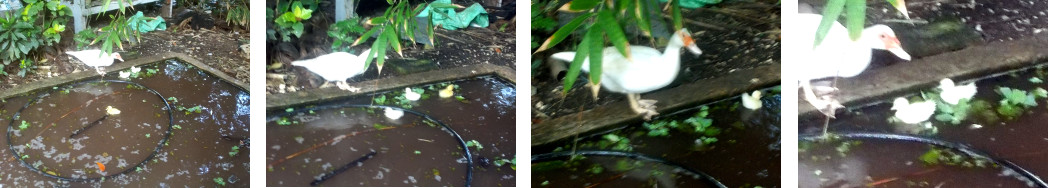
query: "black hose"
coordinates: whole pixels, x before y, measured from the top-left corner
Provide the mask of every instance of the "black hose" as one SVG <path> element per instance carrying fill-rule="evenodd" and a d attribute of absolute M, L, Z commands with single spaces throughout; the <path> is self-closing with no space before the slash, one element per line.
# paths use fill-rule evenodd
<path fill-rule="evenodd" d="M 267 116 L 267 122 L 272 121 L 276 121 L 282 117 L 286 117 L 296 114 L 294 113 L 307 112 L 313 110 L 340 109 L 341 108 L 364 108 L 379 109 L 390 108 L 417 115 L 427 120 L 434 122 L 443 127 L 453 135 L 458 140 L 460 145 L 463 149 L 465 157 L 467 161 L 467 170 L 466 181 L 464 186 L 467 187 L 471 186 L 473 171 L 473 166 L 472 156 L 463 138 L 448 125 L 424 113 L 412 110 L 394 106 L 372 105 L 350 104 L 327 104 L 329 105 L 324 105 L 308 108 L 297 109 L 290 112 L 284 112 L 271 116 Z"/>
<path fill-rule="evenodd" d="M 638 160 L 653 162 L 676 167 L 686 170 L 691 173 L 699 175 L 710 186 L 721 188 L 728 188 L 726 186 L 711 176 L 701 171 L 673 162 L 659 158 L 637 153 L 632 153 L 617 151 L 595 150 L 583 150 L 579 151 L 566 151 L 540 154 L 532 156 L 532 163 L 561 159 L 559 158 L 567 158 L 575 155 L 592 156 L 599 156 L 622 157 Z"/>
<path fill-rule="evenodd" d="M 104 115 L 100 118 L 86 126 L 79 129 L 73 132 L 69 137 L 70 138 L 72 138 L 86 130 L 98 124 L 101 124 L 102 121 L 106 119 L 111 115 L 107 114 L 105 115 Z"/>
<path fill-rule="evenodd" d="M 962 152 L 969 156 L 985 158 L 1008 169 L 1013 171 L 1028 179 L 1037 186 L 1043 188 L 1048 188 L 1048 184 L 1038 176 L 1027 170 L 1007 160 L 996 158 L 990 154 L 974 148 L 969 145 L 931 138 L 911 135 L 888 133 L 854 132 L 847 132 L 843 133 L 832 133 L 830 139 L 854 139 L 877 140 L 887 140 L 904 141 L 928 144 L 951 149 Z M 800 135 L 798 140 L 805 141 L 809 141 L 813 142 L 827 140 L 820 134 L 811 134 L 807 135 Z"/>
<path fill-rule="evenodd" d="M 310 183 L 311 186 L 317 186 L 327 180 L 353 167 L 358 166 L 364 161 L 373 157 L 377 152 L 373 151 L 355 160 L 348 163 L 333 171 L 326 173 L 320 178 L 315 180 Z"/>
<path fill-rule="evenodd" d="M 163 138 L 157 143 L 157 147 L 142 161 L 118 173 L 103 176 L 94 178 L 77 178 L 48 174 L 34 167 L 20 157 L 16 157 L 21 164 L 33 171 L 45 176 L 66 181 L 75 181 L 79 182 L 84 181 L 90 181 L 99 180 L 129 173 L 135 171 L 135 169 L 153 158 L 162 148 L 169 138 L 172 130 L 173 120 L 172 109 L 169 102 L 159 92 L 140 84 L 133 82 L 121 80 L 87 80 L 84 81 L 65 86 L 66 87 L 70 88 L 85 84 L 98 82 L 121 83 L 136 86 L 156 95 L 163 101 L 169 118 L 169 124 Z M 12 132 L 15 126 L 15 120 L 19 119 L 20 113 L 34 103 L 49 95 L 56 90 L 53 89 L 34 98 L 30 100 L 13 115 L 7 131 L 7 144 L 14 155 L 15 156 L 21 156 L 14 147 L 12 139 Z"/>

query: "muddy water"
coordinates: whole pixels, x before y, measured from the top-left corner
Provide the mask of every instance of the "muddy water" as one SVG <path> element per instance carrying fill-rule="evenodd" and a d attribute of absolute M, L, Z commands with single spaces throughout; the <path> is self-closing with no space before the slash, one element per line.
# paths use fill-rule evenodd
<path fill-rule="evenodd" d="M 660 187 L 714 187 L 707 184 L 699 175 L 687 172 L 687 171 L 678 167 L 647 161 L 635 160 L 623 157 L 591 156 L 587 156 L 585 160 L 580 160 L 574 165 L 582 167 L 584 172 L 570 173 L 564 173 L 554 176 L 545 176 L 543 180 L 533 185 L 537 185 L 556 187 L 651 187 L 652 184 L 656 184 Z M 553 168 L 547 168 L 540 166 L 532 166 L 537 171 L 542 171 L 546 172 L 555 170 L 560 171 L 565 169 Z M 590 181 L 580 181 L 580 179 L 592 180 Z M 600 168 L 591 168 L 595 166 L 600 166 Z"/>
<path fill-rule="evenodd" d="M 408 113 L 396 120 L 386 118 L 384 109 L 339 108 L 309 111 L 306 105 L 287 118 L 291 125 L 281 125 L 276 121 L 267 122 L 267 166 L 271 166 L 267 173 L 267 186 L 307 186 L 327 173 L 348 164 L 354 165 L 344 172 L 336 175 L 320 184 L 322 186 L 463 186 L 466 181 L 467 165 L 459 141 L 440 126 L 432 126 L 420 116 Z M 516 172 L 509 164 L 499 167 L 494 164 L 496 160 L 503 159 L 512 160 L 515 156 L 515 90 L 513 86 L 494 77 L 450 82 L 459 86 L 455 94 L 463 97 L 465 102 L 452 98 L 439 98 L 436 91 L 426 88 L 423 99 L 410 103 L 411 109 L 428 115 L 448 125 L 466 141 L 476 140 L 484 148 L 469 147 L 474 159 L 472 186 L 515 186 Z M 323 106 L 336 106 L 342 104 L 374 104 L 373 97 L 384 96 L 389 100 L 402 93 L 403 88 L 392 92 L 328 103 Z M 351 163 L 373 151 L 377 154 L 359 163 Z"/>
<path fill-rule="evenodd" d="M 737 97 L 710 104 L 709 117 L 714 120 L 712 126 L 720 128 L 722 132 L 716 137 L 718 141 L 705 146 L 699 146 L 695 141 L 702 135 L 671 129 L 668 137 L 654 137 L 646 135 L 648 131 L 639 124 L 631 124 L 610 133 L 628 138 L 633 152 L 660 158 L 707 173 L 729 187 L 750 187 L 754 186 L 773 187 L 780 186 L 780 143 L 778 95 L 764 98 L 765 106 L 759 111 L 750 111 L 739 105 Z M 634 174 L 636 170 L 626 171 L 611 170 L 623 161 L 630 162 L 625 158 L 617 158 L 609 164 L 606 158 L 595 161 L 589 157 L 577 164 L 566 165 L 562 168 L 550 168 L 546 170 L 534 169 L 532 185 L 546 184 L 556 187 L 571 187 L 575 185 L 589 185 L 598 184 L 610 186 L 633 187 L 637 185 L 665 187 L 708 187 L 704 182 L 691 176 L 674 173 L 662 173 L 661 175 L 673 174 L 674 180 L 666 180 L 661 176 L 641 176 Z M 584 133 L 581 140 L 577 142 L 559 143 L 533 148 L 533 153 L 542 153 L 554 151 L 571 151 L 574 146 L 581 150 L 613 150 L 586 144 L 600 142 L 605 133 Z M 684 121 L 697 112 L 697 108 L 666 115 L 665 119 Z M 602 173 L 592 173 L 593 164 L 604 164 Z M 640 170 L 652 174 L 659 174 L 665 170 Z M 648 177 L 644 179 L 614 178 L 624 174 L 633 178 Z M 534 167 L 543 164 L 534 162 Z"/>
<path fill-rule="evenodd" d="M 802 152 L 800 156 L 802 186 L 806 180 L 836 176 L 868 176 L 875 180 L 903 176 L 899 180 L 883 185 L 888 186 L 903 186 L 907 182 L 928 182 L 934 185 L 939 184 L 968 187 L 1017 187 L 1012 185 L 1025 185 L 1013 178 L 1002 178 L 997 175 L 1003 173 L 998 169 L 983 169 L 925 165 L 917 158 L 929 149 L 925 144 L 887 142 L 866 142 L 859 146 L 853 147 L 846 158 L 836 157 L 828 161 L 811 161 L 811 156 L 826 156 L 825 151 Z M 929 137 L 971 145 L 974 148 L 987 152 L 1001 159 L 1009 160 L 1043 178 L 1048 175 L 1048 153 L 1043 149 L 1048 147 L 1048 130 L 1043 127 L 1048 120 L 1048 110 L 1044 107 L 1047 102 L 1042 98 L 1038 98 L 1036 107 L 1014 120 L 999 122 L 991 122 L 970 119 L 955 125 L 932 120 L 933 124 L 940 132 Z M 837 119 L 830 122 L 830 131 L 850 131 L 895 132 L 898 126 L 893 126 L 886 121 L 894 114 L 888 101 L 838 114 Z M 978 92 L 974 98 L 989 101 L 996 106 L 1001 96 L 994 91 L 998 87 L 1008 87 L 1017 89 L 1030 90 L 1037 88 L 1048 88 L 1048 83 L 1033 83 L 1028 80 L 1043 71 L 1029 70 L 981 80 L 977 82 Z M 816 133 L 821 131 L 823 120 L 807 119 L 800 122 L 802 133 Z M 851 169 L 846 172 L 839 168 L 833 168 L 844 164 L 851 166 L 865 166 L 865 170 Z M 845 184 L 855 186 L 871 182 L 871 180 L 862 181 L 852 180 Z M 934 172 L 913 176 L 904 176 L 934 168 Z M 814 170 L 822 170 L 822 176 L 812 176 Z M 972 124 L 979 124 L 983 128 L 973 129 Z M 811 185 L 816 185 L 817 181 L 807 181 Z"/>
<path fill-rule="evenodd" d="M 155 75 L 130 80 L 161 93 L 166 98 L 174 97 L 177 101 L 171 100 L 173 109 L 173 126 L 160 97 L 141 89 L 128 87 L 124 83 L 65 85 L 7 99 L 0 107 L 0 122 L 9 123 L 13 115 L 32 98 L 44 93 L 51 93 L 24 110 L 12 129 L 11 141 L 23 157 L 15 156 L 6 144 L 0 154 L 0 185 L 19 187 L 29 186 L 42 187 L 61 186 L 88 187 L 122 187 L 132 185 L 155 187 L 190 186 L 194 187 L 218 185 L 217 178 L 227 185 L 247 185 L 249 178 L 247 168 L 250 151 L 248 147 L 240 147 L 235 155 L 230 155 L 233 146 L 239 145 L 241 139 L 248 137 L 248 93 L 185 63 L 170 60 L 143 66 L 143 70 L 156 69 Z M 60 176 L 87 179 L 110 175 L 103 180 L 79 181 L 66 181 L 44 176 L 42 172 Z M 169 138 L 153 157 L 140 166 L 136 165 L 149 157 L 161 142 L 169 126 L 173 127 Z M 96 123 L 104 115 L 109 106 L 119 110 L 121 114 L 111 115 Z M 39 173 L 31 170 L 16 159 L 23 158 L 32 166 L 43 171 Z M 199 105 L 200 113 L 180 111 L 177 107 L 192 108 Z M 28 123 L 26 129 L 18 128 L 23 119 Z M 117 79 L 117 73 L 106 75 L 106 79 Z M 90 126 L 71 138 L 72 132 Z M 101 163 L 106 167 L 104 172 L 96 164 Z M 126 169 L 126 174 L 115 176 Z"/>

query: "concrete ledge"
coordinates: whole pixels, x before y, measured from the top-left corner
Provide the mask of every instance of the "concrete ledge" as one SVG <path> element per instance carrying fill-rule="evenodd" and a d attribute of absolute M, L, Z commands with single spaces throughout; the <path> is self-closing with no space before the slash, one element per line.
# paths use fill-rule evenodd
<path fill-rule="evenodd" d="M 360 92 L 349 92 L 333 87 L 321 88 L 309 90 L 302 90 L 297 92 L 280 94 L 270 94 L 266 96 L 267 107 L 267 111 L 275 110 L 301 104 L 317 103 L 351 97 L 365 95 L 377 92 L 410 86 L 471 78 L 484 75 L 495 75 L 515 83 L 515 71 L 511 68 L 489 64 L 482 64 L 472 66 L 424 72 L 398 76 L 394 77 L 355 83 L 350 83 L 350 85 L 358 87 L 367 86 L 362 88 Z"/>
<path fill-rule="evenodd" d="M 1046 33 L 1018 40 L 994 43 L 941 54 L 864 72 L 856 77 L 838 80 L 838 85 L 840 92 L 837 98 L 843 105 L 850 108 L 864 105 L 923 88 L 935 87 L 942 78 L 950 78 L 958 82 L 974 79 L 987 75 L 999 73 L 1031 66 L 1048 59 L 1048 33 Z M 803 118 L 821 116 L 817 111 L 801 97 L 799 107 L 799 115 Z"/>
<path fill-rule="evenodd" d="M 657 106 L 660 113 L 665 114 L 696 105 L 734 96 L 746 92 L 780 84 L 781 70 L 780 64 L 775 64 L 736 72 L 723 77 L 701 80 L 669 89 L 643 95 L 642 98 L 658 100 Z M 579 134 L 599 130 L 613 128 L 612 126 L 633 122 L 640 121 L 642 117 L 635 113 L 629 108 L 628 101 L 620 101 L 601 106 L 574 114 L 566 115 L 535 124 L 531 126 L 532 146 L 547 144 Z"/>
<path fill-rule="evenodd" d="M 105 73 L 108 74 L 129 68 L 132 66 L 140 66 L 153 63 L 161 63 L 165 60 L 172 59 L 177 59 L 190 64 L 212 75 L 220 78 L 243 90 L 250 92 L 248 85 L 233 78 L 216 69 L 209 66 L 183 53 L 168 52 L 162 54 L 143 57 L 114 64 L 105 68 Z M 82 71 L 80 72 L 72 73 L 29 83 L 4 91 L 0 91 L 0 99 L 5 99 L 20 94 L 44 88 L 50 88 L 68 83 L 75 82 L 95 77 L 99 75 L 94 71 Z"/>

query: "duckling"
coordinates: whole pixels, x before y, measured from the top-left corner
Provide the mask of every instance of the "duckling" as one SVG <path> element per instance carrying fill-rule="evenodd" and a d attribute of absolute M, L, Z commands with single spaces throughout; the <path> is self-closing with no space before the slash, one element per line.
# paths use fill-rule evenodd
<path fill-rule="evenodd" d="M 762 106 L 761 95 L 762 93 L 758 90 L 752 92 L 752 95 L 748 93 L 743 93 L 741 97 L 740 98 L 742 103 L 745 108 L 752 110 L 760 109 Z"/>
<path fill-rule="evenodd" d="M 977 89 L 973 82 L 965 85 L 956 86 L 952 80 L 948 78 L 944 78 L 944 79 L 940 81 L 940 86 L 938 87 L 942 90 L 940 94 L 940 98 L 944 101 L 950 104 L 955 105 L 962 99 L 969 99 L 973 97 L 976 93 Z"/>
<path fill-rule="evenodd" d="M 421 97 L 421 93 L 416 93 L 411 90 L 411 88 L 405 88 L 405 92 L 404 94 L 405 98 L 411 101 L 416 101 L 420 99 Z"/>
<path fill-rule="evenodd" d="M 404 115 L 404 113 L 403 111 L 390 108 L 389 109 L 388 107 L 384 109 L 384 115 L 388 118 L 392 120 L 396 120 L 400 118 Z"/>
<path fill-rule="evenodd" d="M 916 124 L 928 120 L 935 111 L 936 107 L 935 103 L 932 101 L 926 101 L 911 103 L 906 99 L 901 97 L 897 98 L 893 101 L 893 105 L 891 109 L 896 111 L 894 117 L 900 120 L 904 123 L 911 124 Z"/>
<path fill-rule="evenodd" d="M 453 89 L 454 89 L 453 85 L 449 85 L 444 89 L 439 91 L 439 96 L 442 98 L 448 98 L 452 96 L 453 96 L 454 92 Z"/>
<path fill-rule="evenodd" d="M 121 113 L 121 111 L 117 109 L 112 107 L 113 106 L 107 106 L 106 110 L 106 114 L 109 115 L 117 115 Z"/>

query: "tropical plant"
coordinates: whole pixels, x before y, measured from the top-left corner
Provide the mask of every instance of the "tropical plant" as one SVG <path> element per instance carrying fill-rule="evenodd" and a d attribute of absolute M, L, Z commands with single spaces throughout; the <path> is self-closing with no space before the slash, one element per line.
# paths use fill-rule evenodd
<path fill-rule="evenodd" d="M 230 1 L 224 1 L 222 5 L 226 8 L 225 15 L 225 19 L 228 25 L 235 25 L 245 27 L 249 27 L 250 17 L 250 13 L 249 9 L 250 5 L 249 1 L 243 0 L 234 0 Z"/>
<path fill-rule="evenodd" d="M 602 72 L 602 53 L 605 43 L 609 42 L 625 57 L 630 58 L 629 43 L 625 31 L 625 27 L 636 27 L 642 36 L 652 37 L 653 21 L 660 21 L 656 1 L 636 0 L 610 1 L 592 0 L 574 0 L 560 7 L 559 12 L 580 13 L 543 42 L 538 48 L 535 53 L 547 50 L 557 45 L 577 30 L 581 28 L 587 31 L 580 36 L 582 41 L 577 44 L 576 54 L 563 81 L 564 87 L 563 94 L 567 93 L 574 84 L 581 71 L 582 62 L 589 57 L 589 79 L 591 84 L 599 85 Z M 670 12 L 672 16 L 673 30 L 679 30 L 683 27 L 679 1 L 670 1 Z"/>
<path fill-rule="evenodd" d="M 113 53 L 113 48 L 114 46 L 122 50 L 124 49 L 123 42 L 126 41 L 139 41 L 141 37 L 141 33 L 136 29 L 127 24 L 138 20 L 131 20 L 125 15 L 128 13 L 127 9 L 131 8 L 130 5 L 122 3 L 118 3 L 120 7 L 117 10 L 115 14 L 109 15 L 110 23 L 96 31 L 92 30 L 85 30 L 78 33 L 74 36 L 74 40 L 78 42 L 78 48 L 85 46 L 84 41 L 91 39 L 86 45 L 93 45 L 101 41 L 101 51 L 107 53 Z M 104 3 L 103 9 L 108 9 L 108 7 L 113 0 L 105 0 Z M 99 18 L 103 15 L 99 14 Z"/>
<path fill-rule="evenodd" d="M 23 59 L 21 60 L 20 60 L 18 76 L 23 77 L 29 72 L 33 71 L 36 67 L 37 66 L 33 65 L 33 61 L 31 60 Z"/>
<path fill-rule="evenodd" d="M 97 37 L 97 36 L 94 31 L 94 30 L 89 27 L 86 29 L 76 33 L 74 36 L 74 41 L 75 41 L 77 45 L 77 49 L 80 50 L 84 49 L 84 47 L 89 45 L 92 43 L 93 39 Z"/>
<path fill-rule="evenodd" d="M 291 41 L 291 36 L 300 37 L 304 32 L 304 25 L 302 21 L 310 19 L 312 16 L 313 9 L 304 7 L 302 1 L 292 1 L 290 2 L 278 2 L 275 9 L 267 9 L 267 20 L 274 20 L 275 25 L 273 30 L 267 30 L 268 39 L 275 40 L 278 34 L 283 41 Z M 280 15 L 274 18 L 273 15 Z"/>
<path fill-rule="evenodd" d="M 409 1 L 405 0 L 388 0 L 387 2 L 391 5 L 385 12 L 383 16 L 373 18 L 366 22 L 375 25 L 355 41 L 352 45 L 359 45 L 374 35 L 377 35 L 374 43 L 372 43 L 370 53 L 365 60 L 365 66 L 369 66 L 374 57 L 385 57 L 386 50 L 391 48 L 402 55 L 402 47 L 401 42 L 402 38 L 408 38 L 414 45 L 415 35 L 415 31 L 420 27 L 425 27 L 430 40 L 429 42 L 433 45 L 433 28 L 428 25 L 421 25 L 415 22 L 415 16 L 420 14 L 424 9 L 426 4 L 421 4 L 412 9 Z M 432 3 L 429 5 L 435 8 L 448 7 L 459 7 L 454 5 L 443 3 Z M 375 62 L 380 73 L 386 58 L 378 58 Z"/>
<path fill-rule="evenodd" d="M 65 30 L 65 23 L 67 23 L 72 13 L 71 9 L 64 5 L 60 4 L 60 0 L 24 0 L 26 5 L 21 12 L 23 20 L 34 23 L 38 29 L 42 31 L 46 45 L 51 45 L 58 42 L 61 38 L 60 33 Z"/>
<path fill-rule="evenodd" d="M 8 65 L 14 62 L 19 62 L 19 70 L 18 75 L 23 76 L 34 68 L 31 60 L 26 60 L 33 51 L 42 46 L 47 46 L 55 44 L 61 40 L 60 33 L 65 30 L 65 24 L 71 14 L 71 10 L 64 5 L 60 4 L 60 0 L 26 0 L 22 2 L 26 5 L 21 9 L 5 13 L 4 17 L 0 19 L 0 63 L 0 70 L 2 70 Z M 6 75 L 6 72 L 0 71 L 0 75 Z"/>
<path fill-rule="evenodd" d="M 8 65 L 21 59 L 27 58 L 30 52 L 41 46 L 43 41 L 37 36 L 39 32 L 34 26 L 20 15 L 12 15 L 8 14 L 1 18 L 0 19 L 0 63 L 0 74 L 6 75 L 7 74 L 3 69 Z"/>
<path fill-rule="evenodd" d="M 333 51 L 340 51 L 345 52 L 349 50 L 350 44 L 354 43 L 360 35 L 367 30 L 360 24 L 360 18 L 354 17 L 349 19 L 337 22 L 333 24 L 329 27 L 328 36 L 334 39 L 331 47 Z"/>

